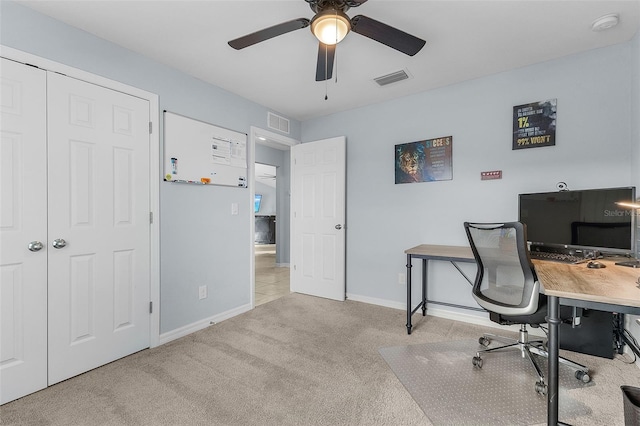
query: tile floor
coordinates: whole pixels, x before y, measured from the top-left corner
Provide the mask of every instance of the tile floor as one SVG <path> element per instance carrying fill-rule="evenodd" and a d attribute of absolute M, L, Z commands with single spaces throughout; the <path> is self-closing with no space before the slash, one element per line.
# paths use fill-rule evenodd
<path fill-rule="evenodd" d="M 255 305 L 257 306 L 277 299 L 290 293 L 289 275 L 290 271 L 289 267 L 282 267 L 276 266 L 275 258 L 276 256 L 276 245 L 255 245 Z"/>

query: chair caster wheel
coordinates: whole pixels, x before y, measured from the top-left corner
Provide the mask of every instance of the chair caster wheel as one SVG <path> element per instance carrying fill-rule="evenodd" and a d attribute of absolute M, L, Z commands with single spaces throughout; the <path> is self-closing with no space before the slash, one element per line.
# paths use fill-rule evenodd
<path fill-rule="evenodd" d="M 483 359 L 482 358 L 478 356 L 474 356 L 472 360 L 473 366 L 478 368 L 482 368 L 483 363 Z"/>
<path fill-rule="evenodd" d="M 488 347 L 491 342 L 491 340 L 483 336 L 484 337 L 480 337 L 478 341 L 479 344 L 485 347 Z"/>
<path fill-rule="evenodd" d="M 591 380 L 591 378 L 587 371 L 578 370 L 575 374 L 575 378 L 583 382 L 584 383 L 589 383 Z"/>
<path fill-rule="evenodd" d="M 537 381 L 535 385 L 535 391 L 540 395 L 544 396 L 547 394 L 548 386 L 542 381 Z"/>

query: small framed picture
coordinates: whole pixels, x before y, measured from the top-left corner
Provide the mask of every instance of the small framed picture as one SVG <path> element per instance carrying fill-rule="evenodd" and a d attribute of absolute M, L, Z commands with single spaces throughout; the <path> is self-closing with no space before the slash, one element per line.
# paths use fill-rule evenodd
<path fill-rule="evenodd" d="M 452 180 L 452 136 L 447 136 L 438 138 L 395 145 L 395 184 L 436 181 Z"/>
<path fill-rule="evenodd" d="M 557 104 L 557 99 L 531 103 L 513 107 L 513 135 L 512 150 L 549 146 L 555 146 Z"/>

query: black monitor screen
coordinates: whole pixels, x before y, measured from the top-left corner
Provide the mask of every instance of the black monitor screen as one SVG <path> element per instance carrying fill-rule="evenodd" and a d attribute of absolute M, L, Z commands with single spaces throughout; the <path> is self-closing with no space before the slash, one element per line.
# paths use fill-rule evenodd
<path fill-rule="evenodd" d="M 635 210 L 618 205 L 617 202 L 635 201 L 635 187 L 625 188 L 616 188 L 525 194 L 519 194 L 519 220 L 527 226 L 527 239 L 532 245 L 596 249 L 603 252 L 628 254 L 632 252 L 634 238 Z"/>

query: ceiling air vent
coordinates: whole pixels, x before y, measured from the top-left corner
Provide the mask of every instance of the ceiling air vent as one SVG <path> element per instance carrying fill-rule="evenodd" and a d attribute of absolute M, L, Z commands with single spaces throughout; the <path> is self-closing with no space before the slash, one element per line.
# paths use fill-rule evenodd
<path fill-rule="evenodd" d="M 277 131 L 289 134 L 290 130 L 290 121 L 287 119 L 270 112 L 268 112 L 268 127 Z"/>
<path fill-rule="evenodd" d="M 384 86 L 404 80 L 408 79 L 409 77 L 408 73 L 404 70 L 399 71 L 395 72 L 379 77 L 373 79 L 379 86 Z"/>

